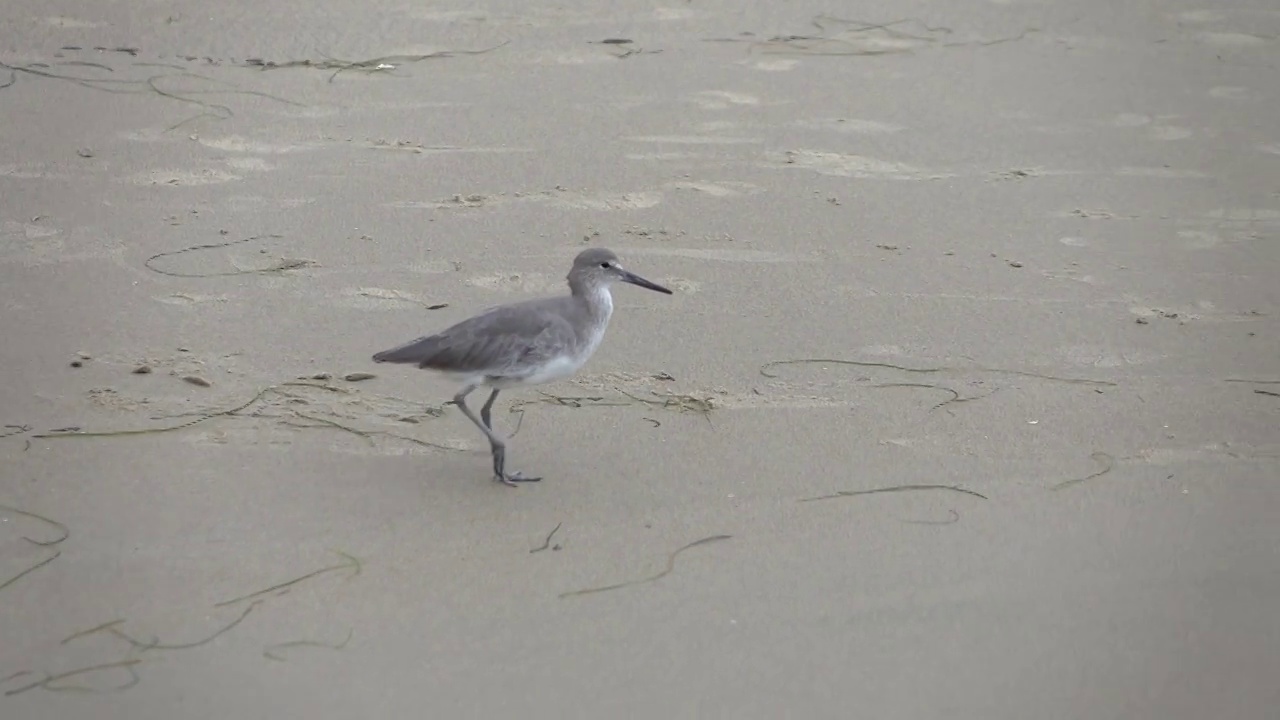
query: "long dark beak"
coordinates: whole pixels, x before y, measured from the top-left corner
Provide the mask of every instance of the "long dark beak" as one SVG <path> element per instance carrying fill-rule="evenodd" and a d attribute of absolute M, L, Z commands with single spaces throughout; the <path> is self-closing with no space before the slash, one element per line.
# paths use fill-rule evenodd
<path fill-rule="evenodd" d="M 620 278 L 625 282 L 655 291 L 670 295 L 674 292 L 667 288 L 647 280 L 633 273 L 623 270 Z"/>

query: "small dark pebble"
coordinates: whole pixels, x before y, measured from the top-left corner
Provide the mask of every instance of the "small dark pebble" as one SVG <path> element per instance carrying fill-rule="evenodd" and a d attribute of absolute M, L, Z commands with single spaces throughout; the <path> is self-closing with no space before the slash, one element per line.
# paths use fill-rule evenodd
<path fill-rule="evenodd" d="M 183 376 L 182 380 L 186 383 L 201 387 L 211 387 L 210 381 L 198 376 L 193 375 Z"/>
<path fill-rule="evenodd" d="M 1149 323 L 1148 319 L 1141 317 L 1139 317 L 1135 319 L 1135 323 L 1138 324 L 1144 324 L 1144 325 Z"/>
<path fill-rule="evenodd" d="M 145 374 L 149 374 L 153 372 L 152 368 L 148 365 L 143 364 L 137 367 L 133 370 L 133 374 L 137 374 L 141 375 Z"/>
<path fill-rule="evenodd" d="M 350 382 L 357 382 L 372 379 L 376 377 L 374 374 L 366 372 L 355 372 L 345 375 L 343 379 Z"/>
<path fill-rule="evenodd" d="M 329 373 L 325 372 L 321 372 L 310 376 L 310 379 L 323 381 L 326 380 L 330 380 L 333 376 Z"/>
<path fill-rule="evenodd" d="M 624 38 L 607 38 L 603 40 L 602 39 L 601 44 L 629 44 L 633 42 L 632 40 Z"/>
<path fill-rule="evenodd" d="M 79 368 L 83 367 L 83 362 L 80 360 L 75 360 L 70 363 L 71 368 Z"/>

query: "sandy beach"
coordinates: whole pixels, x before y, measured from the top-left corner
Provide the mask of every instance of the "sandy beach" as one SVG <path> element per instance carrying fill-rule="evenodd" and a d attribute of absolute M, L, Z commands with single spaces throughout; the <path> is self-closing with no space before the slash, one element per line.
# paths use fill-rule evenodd
<path fill-rule="evenodd" d="M 185 718 L 846 718 L 986 720 L 1269 720 L 1280 704 L 1280 7 L 1266 0 L 1119 3 L 1018 0 L 905 2 L 320 2 L 9 0 L 0 9 L 0 711 L 3 720 Z M 593 245 L 615 250 L 629 269 L 676 291 L 672 297 L 620 285 L 604 346 L 574 380 L 502 394 L 495 411 L 513 466 L 546 479 L 514 490 L 490 480 L 487 441 L 448 401 L 456 386 L 412 367 L 373 364 L 372 354 L 500 303 L 562 292 L 572 257 Z"/>

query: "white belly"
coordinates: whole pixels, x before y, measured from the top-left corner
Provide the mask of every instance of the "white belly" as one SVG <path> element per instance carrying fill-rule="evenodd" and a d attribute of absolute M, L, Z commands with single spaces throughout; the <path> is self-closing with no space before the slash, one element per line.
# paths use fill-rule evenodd
<path fill-rule="evenodd" d="M 513 387 L 525 385 L 537 385 L 567 379 L 576 373 L 585 363 L 588 355 L 584 354 L 581 358 L 562 356 L 542 365 L 531 373 L 519 378 L 504 378 L 493 382 L 485 383 L 494 387 Z"/>
<path fill-rule="evenodd" d="M 555 358 L 519 377 L 500 378 L 485 382 L 486 385 L 497 388 L 504 388 L 548 383 L 569 378 L 581 369 L 599 346 L 603 339 L 605 327 L 601 327 L 587 338 L 587 343 L 572 354 L 566 354 Z"/>

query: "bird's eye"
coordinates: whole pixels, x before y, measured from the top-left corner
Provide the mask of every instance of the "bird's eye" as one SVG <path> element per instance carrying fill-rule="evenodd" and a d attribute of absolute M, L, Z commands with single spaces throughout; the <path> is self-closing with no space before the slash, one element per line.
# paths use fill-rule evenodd
<path fill-rule="evenodd" d="M 601 263 L 600 267 L 606 269 L 610 268 L 610 263 L 606 261 Z"/>

